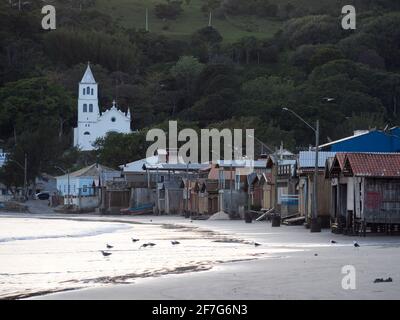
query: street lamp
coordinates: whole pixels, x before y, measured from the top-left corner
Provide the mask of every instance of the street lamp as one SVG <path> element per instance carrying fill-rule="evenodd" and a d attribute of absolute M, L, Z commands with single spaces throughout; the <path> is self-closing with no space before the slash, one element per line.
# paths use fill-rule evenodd
<path fill-rule="evenodd" d="M 67 174 L 67 185 L 68 183 L 67 192 L 67 202 L 69 206 L 70 203 L 70 179 L 69 170 L 65 170 L 62 168 L 58 166 L 54 166 L 55 168 L 61 170 L 66 176 Z"/>
<path fill-rule="evenodd" d="M 259 139 L 256 137 L 252 135 L 248 134 L 247 136 L 254 139 L 255 140 L 259 143 L 262 147 L 261 153 L 263 153 L 264 149 L 264 146 L 269 152 L 273 153 L 275 151 L 273 150 L 267 145 Z"/>
<path fill-rule="evenodd" d="M 306 121 L 299 115 L 291 109 L 285 107 L 281 109 L 291 113 L 305 124 L 314 131 L 315 135 L 315 160 L 314 179 L 313 186 L 312 209 L 312 216 L 310 226 L 310 232 L 321 232 L 321 226 L 318 219 L 318 201 L 317 196 L 318 186 L 317 188 L 318 180 L 318 160 L 319 138 L 319 120 L 316 121 L 316 126 L 315 128 Z"/>

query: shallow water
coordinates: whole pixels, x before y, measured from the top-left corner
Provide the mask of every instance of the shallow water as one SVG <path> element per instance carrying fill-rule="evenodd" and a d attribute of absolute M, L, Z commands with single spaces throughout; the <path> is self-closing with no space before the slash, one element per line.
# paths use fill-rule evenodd
<path fill-rule="evenodd" d="M 48 292 L 107 285 L 115 283 L 132 283 L 137 278 L 162 275 L 164 274 L 206 270 L 219 263 L 277 256 L 281 253 L 295 251 L 291 249 L 276 249 L 265 247 L 256 247 L 244 239 L 234 239 L 230 236 L 196 228 L 165 225 L 85 221 L 0 217 L 0 298 L 20 298 Z M 157 245 L 153 247 L 141 248 L 142 243 L 152 242 Z M 112 253 L 111 257 L 103 257 L 100 250 Z M 170 240 L 179 240 L 181 244 L 173 246 Z M 139 242 L 133 243 L 130 238 L 139 238 Z M 107 243 L 115 247 L 106 250 Z"/>

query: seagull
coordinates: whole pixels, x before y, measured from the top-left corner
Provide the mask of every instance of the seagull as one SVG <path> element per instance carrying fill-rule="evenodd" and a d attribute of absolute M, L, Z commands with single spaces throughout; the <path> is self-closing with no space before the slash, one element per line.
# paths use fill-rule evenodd
<path fill-rule="evenodd" d="M 256 242 L 255 241 L 254 246 L 259 247 L 257 246 L 261 246 L 261 244 Z"/>
<path fill-rule="evenodd" d="M 360 246 L 355 240 L 354 243 L 354 247 L 359 248 Z"/>
<path fill-rule="evenodd" d="M 332 243 L 330 244 L 337 244 L 337 241 L 333 240 L 329 241 Z"/>
<path fill-rule="evenodd" d="M 157 245 L 153 243 L 144 243 L 146 244 L 141 244 L 143 245 L 139 248 L 143 247 L 146 248 L 146 247 L 151 246 L 151 247 Z"/>
<path fill-rule="evenodd" d="M 132 238 L 132 242 L 138 242 L 139 240 L 140 239 L 136 239 Z"/>
<path fill-rule="evenodd" d="M 113 247 L 114 246 L 108 244 L 106 245 L 107 249 L 112 249 Z"/>
<path fill-rule="evenodd" d="M 173 245 L 177 245 L 181 243 L 177 241 L 176 241 L 171 241 L 172 246 Z"/>
<path fill-rule="evenodd" d="M 101 251 L 102 255 L 105 257 L 109 256 L 113 253 L 102 251 Z"/>

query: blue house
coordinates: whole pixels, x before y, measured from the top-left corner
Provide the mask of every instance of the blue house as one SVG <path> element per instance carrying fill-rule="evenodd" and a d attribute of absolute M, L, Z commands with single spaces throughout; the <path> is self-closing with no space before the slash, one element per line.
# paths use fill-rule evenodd
<path fill-rule="evenodd" d="M 400 127 L 394 127 L 387 130 L 381 130 L 359 131 L 352 136 L 331 142 L 320 146 L 320 150 L 334 152 L 400 152 Z"/>
<path fill-rule="evenodd" d="M 66 196 L 74 197 L 85 196 L 94 196 L 96 192 L 95 193 L 95 189 L 103 185 L 107 181 L 111 181 L 115 178 L 120 178 L 122 172 L 97 164 L 92 165 L 71 173 L 56 177 L 57 181 L 57 189 L 61 195 Z"/>

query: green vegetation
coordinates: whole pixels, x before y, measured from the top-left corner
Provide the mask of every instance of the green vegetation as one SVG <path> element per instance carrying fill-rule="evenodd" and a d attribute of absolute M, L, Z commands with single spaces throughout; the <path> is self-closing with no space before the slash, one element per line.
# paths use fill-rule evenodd
<path fill-rule="evenodd" d="M 290 107 L 309 121 L 321 120 L 321 142 L 352 134 L 353 130 L 399 124 L 400 80 L 400 3 L 396 0 L 278 0 L 185 0 L 178 3 L 174 0 L 73 0 L 57 2 L 57 31 L 40 30 L 42 1 L 33 0 L 20 11 L 6 1 L 0 2 L 0 145 L 11 154 L 11 158 L 22 163 L 26 153 L 30 164 L 30 180 L 39 172 L 55 173 L 54 163 L 69 167 L 77 167 L 97 160 L 112 167 L 144 157 L 146 147 L 144 139 L 146 131 L 153 127 L 166 127 L 167 120 L 178 120 L 180 126 L 198 129 L 207 127 L 254 128 L 257 138 L 275 148 L 283 142 L 288 149 L 306 148 L 313 140 L 313 133 L 299 121 L 282 111 L 282 107 Z M 97 142 L 98 150 L 92 153 L 82 153 L 72 147 L 72 129 L 76 124 L 77 85 L 83 74 L 87 61 L 91 62 L 92 69 L 100 86 L 100 106 L 105 109 L 116 96 L 124 112 L 129 107 L 133 116 L 132 127 L 140 132 L 129 135 L 113 134 Z M 358 12 L 357 31 L 344 31 L 340 26 L 341 5 L 355 3 Z M 22 184 L 21 175 L 16 166 L 10 163 L 0 171 L 0 180 L 8 185 Z M 149 13 L 149 33 L 145 29 L 146 7 Z M 336 98 L 327 104 L 325 97 Z M 212 26 L 208 26 L 211 11 Z M 161 4 L 157 15 L 154 9 Z"/>

